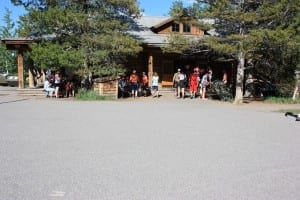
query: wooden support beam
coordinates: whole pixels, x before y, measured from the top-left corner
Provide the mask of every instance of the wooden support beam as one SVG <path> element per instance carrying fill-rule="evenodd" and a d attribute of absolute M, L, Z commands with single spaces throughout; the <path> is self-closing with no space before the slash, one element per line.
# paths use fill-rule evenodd
<path fill-rule="evenodd" d="M 148 74 L 149 86 L 152 85 L 153 70 L 153 56 L 151 51 L 148 56 Z"/>
<path fill-rule="evenodd" d="M 23 53 L 20 49 L 18 52 L 17 60 L 18 68 L 18 85 L 19 89 L 24 89 L 24 74 L 23 59 Z"/>

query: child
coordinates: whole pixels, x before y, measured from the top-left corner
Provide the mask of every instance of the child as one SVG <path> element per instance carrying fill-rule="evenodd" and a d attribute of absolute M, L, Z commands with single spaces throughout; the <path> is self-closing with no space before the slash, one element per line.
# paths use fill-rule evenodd
<path fill-rule="evenodd" d="M 158 88 L 159 77 L 157 73 L 155 71 L 152 78 L 152 89 L 154 92 L 154 97 L 159 97 L 159 93 Z"/>

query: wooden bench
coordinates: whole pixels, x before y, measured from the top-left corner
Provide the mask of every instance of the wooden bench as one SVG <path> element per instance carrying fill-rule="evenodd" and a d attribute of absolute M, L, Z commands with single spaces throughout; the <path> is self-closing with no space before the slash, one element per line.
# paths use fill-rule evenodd
<path fill-rule="evenodd" d="M 173 74 L 164 74 L 162 78 L 162 82 L 161 83 L 162 87 L 172 87 L 173 85 Z"/>

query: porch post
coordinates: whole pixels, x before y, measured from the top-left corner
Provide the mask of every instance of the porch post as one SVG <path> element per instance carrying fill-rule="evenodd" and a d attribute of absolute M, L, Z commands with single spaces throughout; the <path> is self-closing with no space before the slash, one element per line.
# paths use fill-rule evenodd
<path fill-rule="evenodd" d="M 20 50 L 18 50 L 17 62 L 18 66 L 18 85 L 19 89 L 24 89 L 24 75 L 23 60 L 23 52 Z"/>
<path fill-rule="evenodd" d="M 153 70 L 153 56 L 151 51 L 148 55 L 148 74 L 149 86 L 153 85 L 152 84 Z"/>
<path fill-rule="evenodd" d="M 31 70 L 29 68 L 28 70 L 28 74 L 29 88 L 34 88 L 34 78 Z"/>

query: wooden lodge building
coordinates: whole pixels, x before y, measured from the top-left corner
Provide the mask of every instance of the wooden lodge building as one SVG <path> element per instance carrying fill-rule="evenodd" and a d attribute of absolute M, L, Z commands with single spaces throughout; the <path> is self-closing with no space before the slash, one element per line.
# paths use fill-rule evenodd
<path fill-rule="evenodd" d="M 161 47 L 165 45 L 170 34 L 177 33 L 200 40 L 204 37 L 209 37 L 213 32 L 202 30 L 192 24 L 178 22 L 172 17 L 163 17 L 143 16 L 135 21 L 135 25 L 129 33 L 139 40 L 143 43 L 143 50 L 137 57 L 131 58 L 127 64 L 128 73 L 134 69 L 139 73 L 143 72 L 148 72 L 149 80 L 151 79 L 153 72 L 157 72 L 160 77 L 161 85 L 163 87 L 171 87 L 173 75 L 179 67 L 183 72 L 188 73 L 192 70 L 193 67 L 200 67 L 200 69 L 206 69 L 211 68 L 213 71 L 213 79 L 221 79 L 222 75 L 222 70 L 226 70 L 229 76 L 229 81 L 233 82 L 235 71 L 236 62 L 233 60 L 225 60 L 220 54 L 204 48 L 203 51 L 188 53 L 190 54 L 183 55 L 168 53 L 163 53 Z"/>
<path fill-rule="evenodd" d="M 157 72 L 160 77 L 160 82 L 162 87 L 168 87 L 172 86 L 172 77 L 177 68 L 181 68 L 184 72 L 189 73 L 193 67 L 197 66 L 201 69 L 211 68 L 213 71 L 213 79 L 221 79 L 222 73 L 221 75 L 222 70 L 226 70 L 229 76 L 229 81 L 233 82 L 235 75 L 236 64 L 234 61 L 222 60 L 222 57 L 211 50 L 206 50 L 183 55 L 168 53 L 163 53 L 161 47 L 166 44 L 168 36 L 172 33 L 179 33 L 191 37 L 199 39 L 210 35 L 208 31 L 202 30 L 191 24 L 178 23 L 173 17 L 164 17 L 144 16 L 142 17 L 131 21 L 131 25 L 128 33 L 141 42 L 144 50 L 138 54 L 140 55 L 128 59 L 128 63 L 126 63 L 126 67 L 128 74 L 133 70 L 136 70 L 140 75 L 143 71 L 149 74 L 148 75 L 150 81 L 152 76 L 153 72 Z M 20 89 L 24 88 L 24 73 L 23 58 L 24 52 L 29 51 L 30 49 L 29 45 L 34 40 L 26 38 L 8 38 L 2 40 L 8 50 L 17 50 L 18 75 L 19 87 Z M 29 69 L 29 87 L 32 87 L 33 78 Z M 27 65 L 25 69 L 29 68 Z"/>

